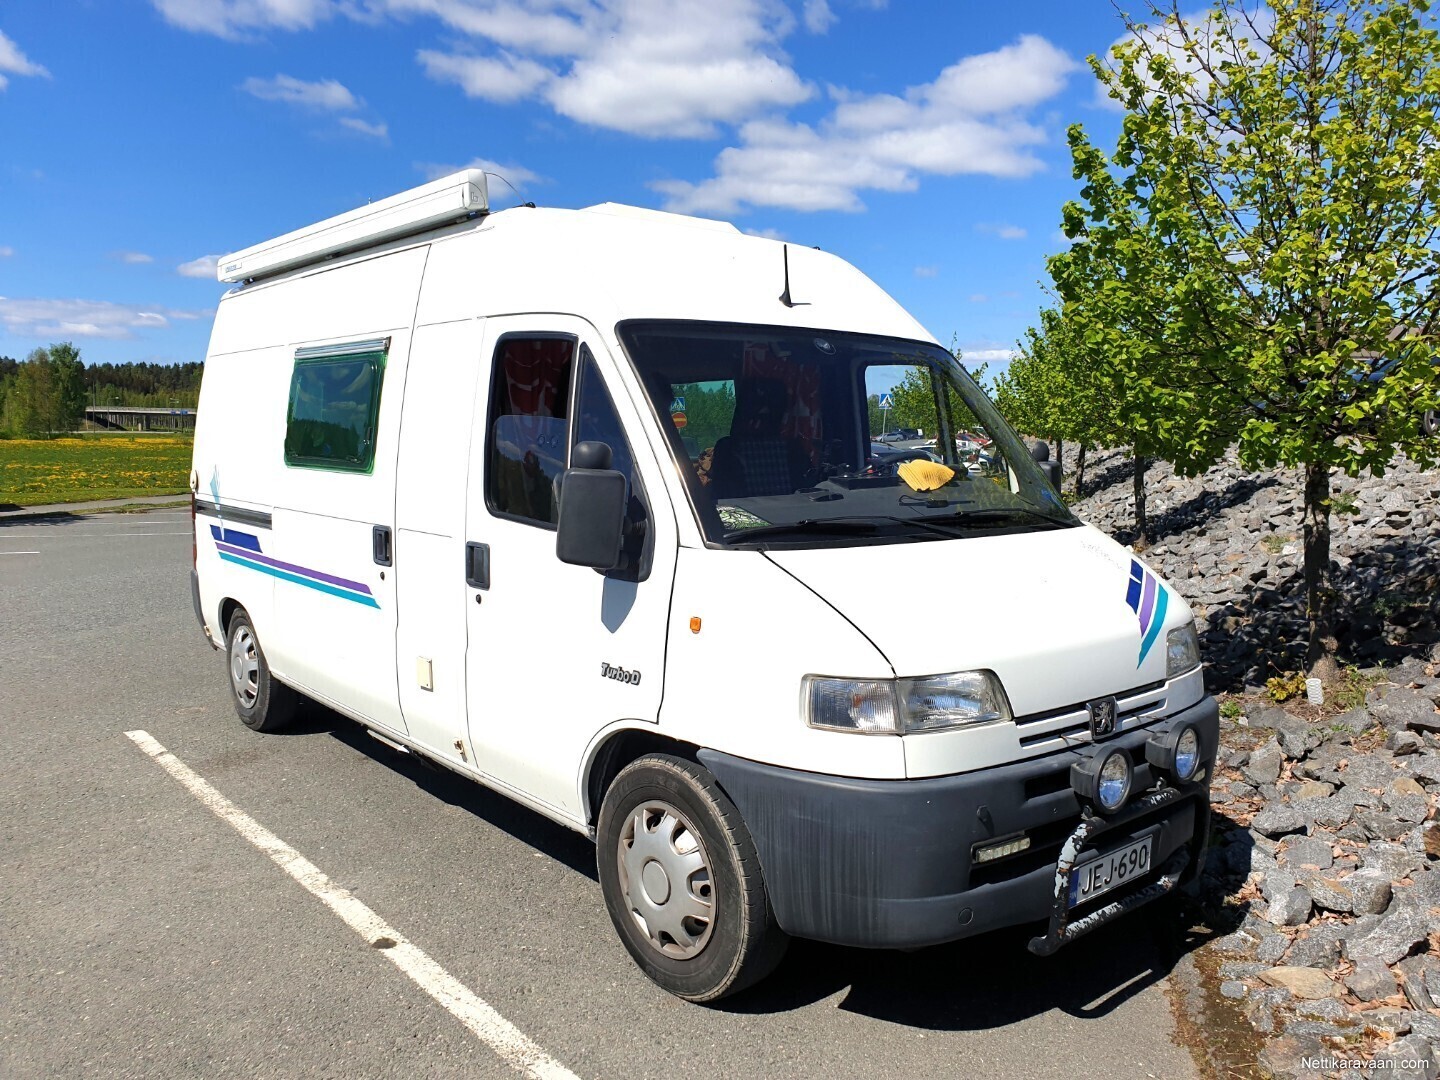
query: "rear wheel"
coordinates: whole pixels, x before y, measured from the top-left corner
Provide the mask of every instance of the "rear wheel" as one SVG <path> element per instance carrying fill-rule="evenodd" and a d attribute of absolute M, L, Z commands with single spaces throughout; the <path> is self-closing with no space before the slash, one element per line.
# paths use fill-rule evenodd
<path fill-rule="evenodd" d="M 1420 427 L 1422 434 L 1433 437 L 1440 433 L 1440 411 L 1434 410 L 1426 410 L 1422 415 Z"/>
<path fill-rule="evenodd" d="M 300 698 L 296 692 L 273 678 L 248 613 L 239 608 L 232 617 L 228 629 L 227 658 L 231 690 L 237 714 L 244 723 L 254 731 L 267 733 L 281 730 L 293 722 Z"/>
<path fill-rule="evenodd" d="M 597 859 L 601 886 L 612 921 L 627 950 L 646 974 L 662 988 L 688 1001 L 709 1002 L 739 991 L 768 975 L 781 960 L 789 940 L 774 921 L 753 840 L 738 812 L 707 769 L 669 754 L 642 757 L 621 771 L 605 796 L 597 828 Z"/>

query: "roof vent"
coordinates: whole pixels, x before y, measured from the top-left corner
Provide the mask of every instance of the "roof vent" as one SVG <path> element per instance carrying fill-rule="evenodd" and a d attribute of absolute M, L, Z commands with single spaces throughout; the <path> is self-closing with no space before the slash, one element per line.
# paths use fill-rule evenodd
<path fill-rule="evenodd" d="M 233 283 L 264 277 L 395 239 L 488 211 L 488 192 L 484 172 L 470 168 L 222 257 L 218 262 L 217 277 L 220 282 Z"/>

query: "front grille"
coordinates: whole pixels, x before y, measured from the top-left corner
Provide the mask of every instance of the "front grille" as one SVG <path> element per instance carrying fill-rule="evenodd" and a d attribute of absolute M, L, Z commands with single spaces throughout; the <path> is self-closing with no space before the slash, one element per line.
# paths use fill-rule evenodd
<path fill-rule="evenodd" d="M 1021 749 L 1033 754 L 1091 742 L 1089 713 L 1085 703 L 1081 702 L 1057 709 L 1016 718 L 1015 723 Z M 1164 715 L 1167 710 L 1166 683 L 1161 680 L 1117 694 L 1117 733 L 1140 727 Z"/>

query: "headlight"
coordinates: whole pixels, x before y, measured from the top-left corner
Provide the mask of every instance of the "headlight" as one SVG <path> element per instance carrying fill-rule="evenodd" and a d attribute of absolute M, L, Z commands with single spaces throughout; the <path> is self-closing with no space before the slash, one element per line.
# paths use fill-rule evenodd
<path fill-rule="evenodd" d="M 1166 677 L 1171 678 L 1185 673 L 1199 666 L 1201 662 L 1198 636 L 1193 621 L 1170 630 L 1167 636 L 1167 666 Z"/>
<path fill-rule="evenodd" d="M 803 696 L 807 722 L 811 727 L 866 733 L 901 734 L 939 730 L 1010 719 L 1012 714 L 998 678 L 986 670 L 894 680 L 850 680 L 805 676 Z"/>

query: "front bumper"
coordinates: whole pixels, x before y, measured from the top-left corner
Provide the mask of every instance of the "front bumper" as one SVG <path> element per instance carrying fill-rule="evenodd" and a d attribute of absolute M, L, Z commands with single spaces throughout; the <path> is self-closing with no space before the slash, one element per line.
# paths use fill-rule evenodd
<path fill-rule="evenodd" d="M 941 943 L 1004 927 L 1052 920 L 1043 953 L 1142 903 L 1137 894 L 1169 877 L 1171 884 L 1199 873 L 1209 828 L 1209 782 L 1218 743 L 1218 708 L 1211 697 L 1164 720 L 1195 723 L 1202 741 L 1202 782 L 1185 785 L 1158 803 L 1138 796 L 1115 816 L 1094 819 L 1079 836 L 1083 807 L 1068 783 L 1073 750 L 975 772 L 931 779 L 888 781 L 859 780 L 778 768 L 704 749 L 698 754 L 738 808 L 755 840 L 770 899 L 779 925 L 793 936 L 861 947 L 909 948 Z M 1068 840 L 1074 862 L 1147 833 L 1154 834 L 1153 872 L 1134 886 L 1069 912 L 1059 908 L 1058 863 Z M 1135 792 L 1147 792 L 1158 784 L 1142 753 L 1150 728 L 1139 728 L 1106 741 L 1132 752 Z M 1023 834 L 1032 840 L 1028 851 L 988 863 L 972 862 L 973 846 Z"/>

